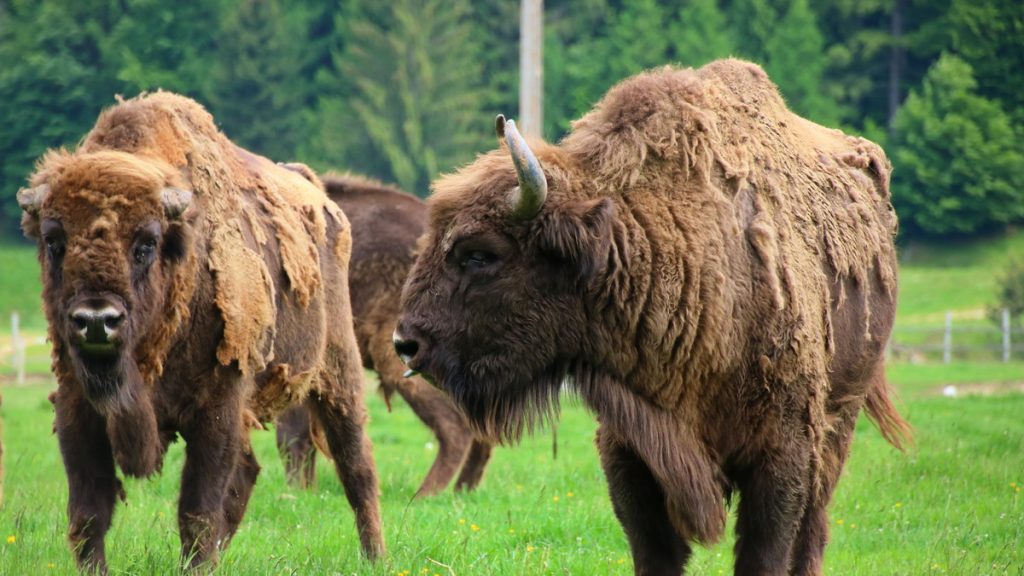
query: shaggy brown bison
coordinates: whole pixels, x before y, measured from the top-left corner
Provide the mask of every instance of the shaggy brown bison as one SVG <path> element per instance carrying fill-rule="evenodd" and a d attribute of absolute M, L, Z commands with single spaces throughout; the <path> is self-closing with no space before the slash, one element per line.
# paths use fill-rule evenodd
<path fill-rule="evenodd" d="M 512 124 L 499 117 L 496 130 L 508 145 L 435 182 L 427 236 L 406 284 L 395 346 L 410 368 L 425 374 L 450 394 L 484 434 L 513 440 L 556 411 L 561 383 L 566 382 L 599 417 L 597 443 L 615 512 L 627 534 L 637 574 L 680 574 L 693 542 L 714 543 L 725 531 L 725 502 L 738 491 L 736 574 L 819 574 L 827 535 L 826 510 L 848 452 L 857 415 L 864 405 L 888 439 L 898 446 L 909 430 L 889 401 L 882 352 L 892 326 L 896 299 L 895 218 L 889 202 L 889 163 L 877 145 L 814 124 L 789 112 L 775 87 L 757 65 L 726 59 L 696 70 L 666 67 L 627 79 L 612 89 L 557 147 L 537 141 L 529 147 Z"/>
<path fill-rule="evenodd" d="M 392 336 L 397 323 L 402 286 L 415 258 L 416 241 L 426 229 L 427 213 L 424 203 L 412 195 L 374 181 L 350 175 L 327 175 L 322 179 L 329 197 L 339 205 L 351 223 L 353 243 L 349 272 L 349 284 L 356 334 L 365 368 L 377 371 L 382 392 L 389 407 L 391 396 L 397 391 L 437 437 L 439 450 L 432 467 L 416 493 L 420 496 L 431 495 L 444 490 L 455 474 L 461 470 L 455 484 L 457 490 L 471 490 L 479 484 L 491 454 L 491 443 L 474 439 L 466 420 L 446 396 L 419 378 L 404 378 L 405 368 L 393 351 Z M 277 441 L 285 460 L 289 480 L 301 486 L 309 486 L 315 478 L 315 452 L 309 412 L 302 406 L 290 409 L 279 417 L 277 423 Z"/>
<path fill-rule="evenodd" d="M 125 498 L 114 464 L 126 475 L 145 478 L 160 470 L 166 447 L 180 434 L 186 443 L 178 515 L 183 557 L 191 566 L 214 560 L 239 526 L 259 470 L 249 443 L 249 428 L 274 417 L 288 406 L 306 398 L 319 418 L 355 517 L 363 551 L 372 558 L 383 552 L 376 472 L 364 427 L 366 414 L 362 398 L 362 372 L 353 331 L 347 288 L 351 233 L 347 219 L 319 188 L 296 174 L 235 146 L 215 128 L 212 117 L 194 101 L 167 92 L 127 100 L 105 111 L 76 151 L 52 150 L 42 158 L 28 188 L 18 192 L 26 235 L 38 238 L 44 301 L 58 382 L 55 426 L 68 478 L 69 538 L 80 567 L 105 572 L 104 540 L 118 497 Z"/>

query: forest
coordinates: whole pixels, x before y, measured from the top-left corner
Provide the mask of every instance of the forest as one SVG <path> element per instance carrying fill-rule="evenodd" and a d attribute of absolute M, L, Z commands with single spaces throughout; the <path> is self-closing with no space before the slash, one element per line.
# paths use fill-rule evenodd
<path fill-rule="evenodd" d="M 344 170 L 370 175 L 425 197 L 432 179 L 494 146 L 493 117 L 518 114 L 519 5 L 512 0 L 213 0 L 200 2 L 165 0 L 0 0 L 0 240 L 20 237 L 15 196 L 39 156 L 50 147 L 74 146 L 115 98 L 161 89 L 187 94 L 204 104 L 230 139 L 277 161 L 300 160 L 320 170 Z M 555 141 L 616 82 L 643 69 L 669 64 L 696 67 L 718 57 L 737 56 L 763 65 L 794 110 L 816 122 L 862 135 L 883 144 L 894 166 L 893 197 L 904 237 L 964 237 L 1008 229 L 1024 222 L 1024 10 L 1018 0 L 547 0 L 544 9 L 544 133 Z"/>

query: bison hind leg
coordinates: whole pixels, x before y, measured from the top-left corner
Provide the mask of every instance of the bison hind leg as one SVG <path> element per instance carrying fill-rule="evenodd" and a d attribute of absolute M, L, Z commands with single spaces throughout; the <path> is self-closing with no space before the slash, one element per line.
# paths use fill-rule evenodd
<path fill-rule="evenodd" d="M 455 488 L 456 491 L 472 491 L 477 487 L 482 479 L 486 466 L 490 459 L 493 446 L 488 442 L 476 438 L 471 445 L 469 454 L 456 481 Z"/>
<path fill-rule="evenodd" d="M 329 343 L 325 356 L 320 388 L 310 393 L 310 404 L 322 430 L 349 503 L 355 513 L 357 527 L 363 552 L 370 559 L 375 559 L 384 554 L 385 549 L 381 526 L 377 472 L 372 456 L 372 445 L 365 429 L 367 414 L 363 398 L 362 367 L 355 347 L 346 350 Z"/>
<path fill-rule="evenodd" d="M 312 434 L 310 410 L 306 404 L 291 407 L 279 416 L 276 421 L 276 440 L 278 449 L 284 462 L 287 481 L 290 485 L 303 489 L 310 488 L 315 485 L 316 473 L 316 452 Z"/>
<path fill-rule="evenodd" d="M 756 462 L 737 474 L 735 478 L 740 494 L 740 499 L 736 529 L 737 533 L 735 574 L 789 574 L 796 537 L 813 485 L 811 478 L 810 450 L 805 439 L 796 439 L 782 451 L 765 454 Z"/>

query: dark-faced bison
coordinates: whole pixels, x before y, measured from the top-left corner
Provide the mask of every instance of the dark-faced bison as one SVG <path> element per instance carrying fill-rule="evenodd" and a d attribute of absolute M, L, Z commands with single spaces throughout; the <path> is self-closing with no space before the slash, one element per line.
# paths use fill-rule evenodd
<path fill-rule="evenodd" d="M 406 369 L 393 351 L 392 336 L 397 324 L 402 286 L 415 258 L 416 242 L 426 228 L 427 216 L 426 205 L 416 197 L 380 183 L 351 175 L 327 175 L 322 179 L 329 197 L 339 205 L 351 223 L 353 243 L 349 272 L 349 284 L 356 335 L 365 368 L 375 370 L 379 376 L 381 390 L 389 407 L 391 396 L 397 391 L 437 437 L 439 448 L 435 461 L 417 492 L 420 497 L 444 491 L 455 474 L 461 470 L 455 484 L 457 490 L 472 490 L 480 482 L 493 448 L 489 442 L 475 440 L 465 418 L 445 395 L 417 377 L 407 378 L 403 376 Z M 290 409 L 277 419 L 277 441 L 286 463 L 289 480 L 303 487 L 312 484 L 315 472 L 315 436 L 308 410 L 301 406 Z M 309 172 L 307 178 L 316 179 Z"/>
<path fill-rule="evenodd" d="M 28 188 L 18 192 L 26 235 L 38 239 L 44 302 L 58 383 L 55 426 L 68 478 L 69 538 L 80 567 L 106 571 L 104 541 L 117 499 L 125 497 L 114 464 L 127 476 L 146 477 L 159 471 L 167 445 L 180 434 L 186 443 L 178 515 L 183 557 L 191 566 L 214 560 L 239 526 L 259 470 L 249 443 L 249 429 L 273 418 L 286 407 L 307 398 L 320 421 L 356 520 L 363 551 L 372 558 L 383 552 L 376 473 L 365 428 L 366 413 L 362 398 L 362 372 L 351 321 L 347 276 L 352 234 L 346 218 L 318 187 L 295 173 L 235 146 L 217 130 L 210 115 L 194 101 L 168 93 L 157 93 L 123 102 L 104 112 L 76 151 L 52 150 L 42 158 Z"/>
<path fill-rule="evenodd" d="M 893 408 L 883 370 L 883 350 L 893 322 L 897 286 L 893 239 L 897 225 L 889 197 L 889 163 L 876 144 L 810 123 L 788 111 L 775 87 L 757 65 L 728 59 L 694 70 L 668 67 L 639 75 L 616 85 L 558 146 L 526 141 L 499 116 L 497 130 L 508 145 L 435 182 L 427 235 L 406 284 L 395 346 L 410 368 L 430 377 L 453 397 L 480 430 L 491 436 L 513 439 L 555 412 L 562 382 L 576 391 L 599 418 L 597 443 L 614 509 L 628 536 L 637 574 L 679 574 L 688 559 L 691 542 L 710 543 L 721 537 L 726 523 L 725 502 L 738 491 L 736 574 L 819 574 L 827 535 L 826 509 L 846 458 L 858 413 L 864 406 L 893 444 L 906 440 L 908 428 Z"/>

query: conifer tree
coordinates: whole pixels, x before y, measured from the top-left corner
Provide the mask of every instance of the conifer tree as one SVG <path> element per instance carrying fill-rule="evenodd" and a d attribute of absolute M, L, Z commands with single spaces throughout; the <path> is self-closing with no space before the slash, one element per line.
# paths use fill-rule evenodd
<path fill-rule="evenodd" d="M 893 201 L 904 227 L 910 232 L 936 235 L 953 234 L 968 234 L 1012 223 L 1024 222 L 1024 150 L 1008 116 L 997 101 L 980 96 L 970 65 L 956 56 L 943 55 L 928 72 L 919 90 L 913 90 L 897 115 L 895 122 L 896 135 L 890 150 L 895 169 L 893 177 Z"/>

